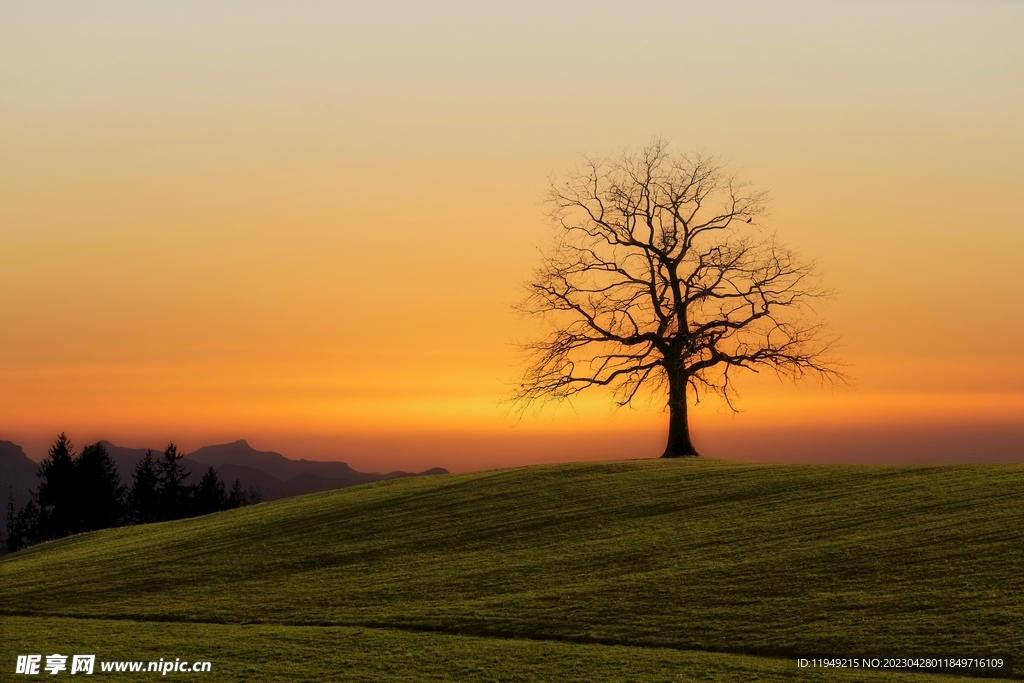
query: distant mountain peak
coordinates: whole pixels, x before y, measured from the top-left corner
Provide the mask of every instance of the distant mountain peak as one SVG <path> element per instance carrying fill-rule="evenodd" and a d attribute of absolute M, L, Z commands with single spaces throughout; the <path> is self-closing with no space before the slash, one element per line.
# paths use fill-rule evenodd
<path fill-rule="evenodd" d="M 428 475 L 432 475 L 449 474 L 449 472 L 446 468 L 436 467 L 424 471 L 419 473 L 420 476 Z"/>

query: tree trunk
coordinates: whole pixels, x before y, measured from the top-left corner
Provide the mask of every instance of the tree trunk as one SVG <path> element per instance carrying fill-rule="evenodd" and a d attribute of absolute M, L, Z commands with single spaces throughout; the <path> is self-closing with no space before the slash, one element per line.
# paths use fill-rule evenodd
<path fill-rule="evenodd" d="M 666 368 L 669 386 L 669 429 L 667 447 L 661 458 L 671 458 L 695 456 L 699 456 L 690 439 L 688 424 L 687 406 L 687 381 L 685 375 L 677 369 Z"/>

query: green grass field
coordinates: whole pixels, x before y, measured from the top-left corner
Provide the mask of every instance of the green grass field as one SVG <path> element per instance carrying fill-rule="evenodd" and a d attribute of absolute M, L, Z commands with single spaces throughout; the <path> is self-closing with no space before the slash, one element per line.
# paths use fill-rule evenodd
<path fill-rule="evenodd" d="M 881 467 L 751 465 L 699 459 L 558 465 L 400 480 L 290 499 L 190 520 L 98 532 L 39 546 L 0 560 L 1 666 L 13 671 L 15 654 L 91 646 L 99 658 L 187 657 L 214 661 L 214 680 L 334 679 L 367 680 L 942 680 L 922 673 L 815 672 L 795 667 L 797 656 L 1003 658 L 1000 677 L 1024 679 L 1024 466 Z"/>

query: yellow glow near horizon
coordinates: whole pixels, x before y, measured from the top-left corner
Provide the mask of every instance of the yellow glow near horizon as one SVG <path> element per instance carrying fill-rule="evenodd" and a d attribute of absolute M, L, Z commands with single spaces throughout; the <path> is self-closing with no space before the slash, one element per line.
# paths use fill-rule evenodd
<path fill-rule="evenodd" d="M 0 7 L 0 438 L 39 442 L 61 429 L 80 431 L 79 441 L 119 434 L 139 442 L 264 435 L 268 442 L 327 456 L 310 439 L 376 433 L 451 435 L 451 461 L 468 470 L 485 441 L 461 442 L 462 435 L 540 434 L 520 462 L 549 459 L 565 444 L 551 435 L 641 434 L 645 449 L 659 441 L 664 418 L 657 406 L 612 415 L 602 396 L 512 428 L 500 400 L 515 377 L 515 348 L 535 327 L 508 311 L 549 232 L 540 202 L 547 180 L 575 164 L 579 151 L 604 155 L 662 134 L 678 148 L 720 153 L 742 177 L 773 193 L 770 222 L 783 240 L 816 260 L 839 296 L 821 312 L 841 335 L 856 385 L 832 392 L 747 377 L 741 418 L 727 418 L 711 403 L 694 412 L 706 431 L 740 423 L 800 428 L 847 424 L 1024 422 L 1024 207 L 1019 200 L 1024 180 L 1024 54 L 1019 48 L 1024 8 L 1018 4 L 754 3 L 712 4 L 455 3 L 431 4 L 40 4 Z M 367 462 L 416 464 L 415 457 L 363 440 Z"/>

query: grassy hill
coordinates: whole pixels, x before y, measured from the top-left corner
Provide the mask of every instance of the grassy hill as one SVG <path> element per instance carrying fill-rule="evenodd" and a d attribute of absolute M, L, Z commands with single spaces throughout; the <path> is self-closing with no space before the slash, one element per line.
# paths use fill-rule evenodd
<path fill-rule="evenodd" d="M 883 467 L 750 465 L 702 459 L 557 465 L 392 481 L 295 498 L 190 520 L 91 533 L 30 549 L 0 560 L 0 609 L 8 642 L 24 648 L 52 633 L 107 649 L 126 641 L 102 640 L 111 622 L 163 644 L 160 655 L 189 656 L 207 636 L 231 662 L 255 646 L 326 666 L 355 680 L 380 678 L 380 670 L 360 669 L 381 652 L 409 652 L 387 678 L 468 678 L 472 672 L 451 666 L 478 666 L 479 680 L 511 679 L 532 661 L 541 667 L 522 680 L 543 679 L 760 680 L 841 680 L 845 674 L 797 671 L 794 656 L 1002 657 L 1008 664 L 998 675 L 1024 678 L 1024 466 Z M 879 672 L 879 680 L 925 680 L 928 676 Z M 336 642 L 328 665 L 314 643 Z M 247 678 L 274 677 L 258 666 Z M 849 680 L 873 679 L 860 671 Z"/>

